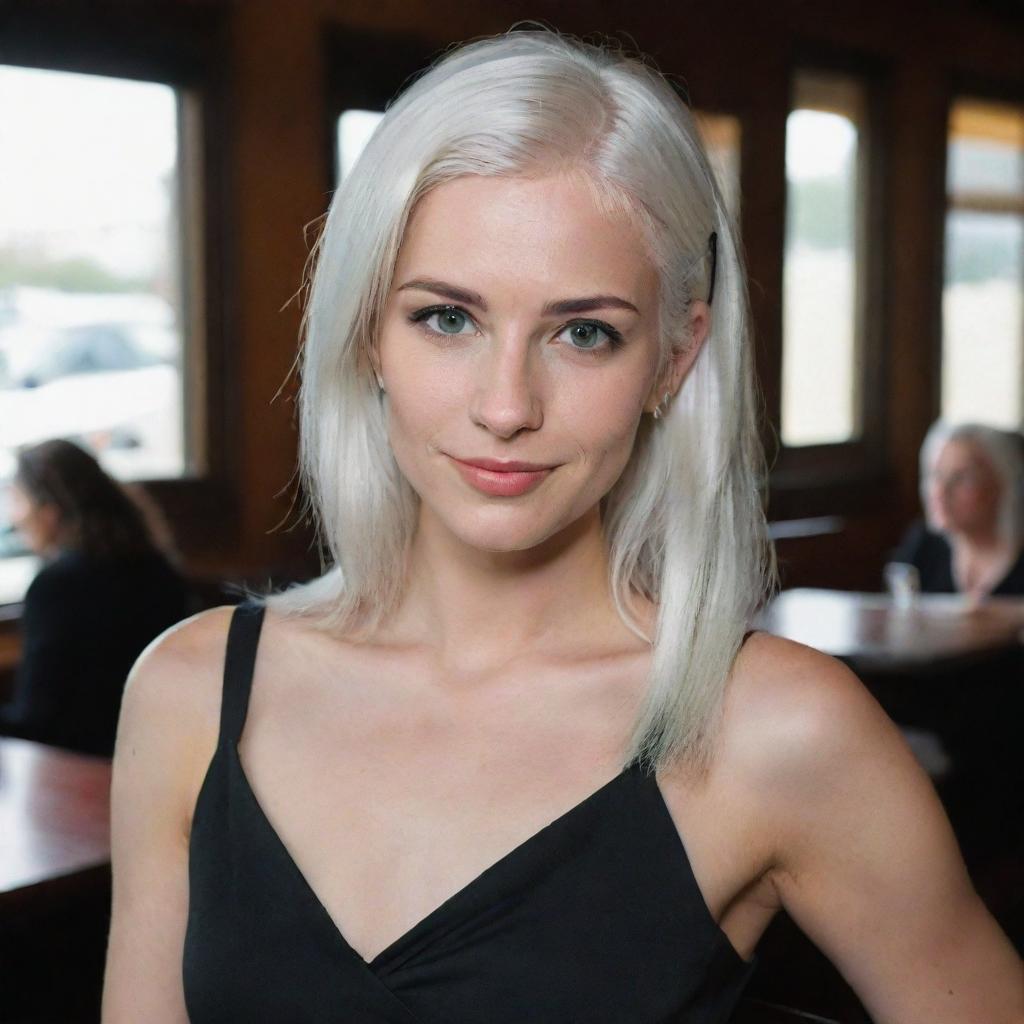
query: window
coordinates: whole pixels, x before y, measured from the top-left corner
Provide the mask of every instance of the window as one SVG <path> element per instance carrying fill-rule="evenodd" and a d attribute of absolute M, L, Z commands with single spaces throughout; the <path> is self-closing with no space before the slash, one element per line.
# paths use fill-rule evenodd
<path fill-rule="evenodd" d="M 1018 428 L 1024 419 L 1024 177 L 1024 107 L 966 99 L 954 102 L 949 117 L 942 346 L 942 417 L 954 421 L 979 421 L 1003 428 Z"/>
<path fill-rule="evenodd" d="M 383 116 L 383 112 L 354 109 L 350 109 L 343 112 L 338 118 L 337 123 L 335 164 L 337 176 L 339 181 L 349 173 Z"/>
<path fill-rule="evenodd" d="M 781 397 L 781 440 L 787 447 L 834 444 L 858 440 L 863 434 L 864 320 L 862 313 L 864 289 L 862 250 L 866 212 L 866 90 L 858 79 L 839 73 L 802 71 L 796 75 L 792 108 L 787 118 L 785 157 L 787 192 L 783 286 L 783 337 Z"/>
<path fill-rule="evenodd" d="M 186 444 L 185 385 L 190 318 L 197 312 L 187 297 L 199 287 L 194 233 L 195 201 L 181 175 L 181 134 L 195 131 L 196 109 L 186 92 L 158 83 L 0 64 L 0 604 L 20 597 L 28 571 L 18 537 L 8 524 L 7 493 L 18 447 L 53 437 L 70 438 L 93 451 L 111 474 L 123 479 L 175 478 L 195 470 L 196 454 Z"/>

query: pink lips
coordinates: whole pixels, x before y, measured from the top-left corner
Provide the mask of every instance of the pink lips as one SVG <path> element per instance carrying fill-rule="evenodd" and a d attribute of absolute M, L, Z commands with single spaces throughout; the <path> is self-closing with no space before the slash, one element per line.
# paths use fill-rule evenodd
<path fill-rule="evenodd" d="M 465 481 L 481 492 L 496 496 L 515 496 L 523 494 L 535 488 L 551 472 L 554 467 L 514 461 L 503 462 L 489 459 L 476 459 L 471 463 L 449 456 Z"/>

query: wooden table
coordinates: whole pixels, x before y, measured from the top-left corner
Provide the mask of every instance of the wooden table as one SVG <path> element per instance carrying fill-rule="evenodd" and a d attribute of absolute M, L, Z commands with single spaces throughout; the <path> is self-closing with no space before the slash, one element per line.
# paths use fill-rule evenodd
<path fill-rule="evenodd" d="M 888 595 L 801 588 L 780 592 L 757 621 L 758 627 L 816 648 L 843 660 L 859 675 L 959 667 L 1024 645 L 1024 598 L 990 598 L 975 606 L 960 595 L 922 594 L 909 607 L 898 607 Z"/>
<path fill-rule="evenodd" d="M 111 762 L 107 759 L 62 750 L 26 740 L 0 737 L 0 909 L 7 923 L 12 906 L 29 901 L 35 905 L 79 876 L 110 870 L 109 801 Z"/>
<path fill-rule="evenodd" d="M 94 1024 L 99 1018 L 111 894 L 109 822 L 110 760 L 4 736 L 0 741 L 0 1005 L 0 1020 L 14 1024 L 51 1024 Z"/>

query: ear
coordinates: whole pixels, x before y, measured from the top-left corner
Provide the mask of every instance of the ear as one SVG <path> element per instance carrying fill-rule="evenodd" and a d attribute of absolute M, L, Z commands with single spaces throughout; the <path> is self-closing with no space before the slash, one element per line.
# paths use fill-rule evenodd
<path fill-rule="evenodd" d="M 378 384 L 382 386 L 382 379 L 381 366 L 378 352 L 375 345 L 370 344 L 364 350 L 364 355 L 370 367 L 371 371 L 374 375 Z"/>
<path fill-rule="evenodd" d="M 695 299 L 691 301 L 686 344 L 673 348 L 665 368 L 649 394 L 643 410 L 650 413 L 658 406 L 666 393 L 674 398 L 694 363 L 710 331 L 712 313 L 711 308 L 705 301 Z"/>

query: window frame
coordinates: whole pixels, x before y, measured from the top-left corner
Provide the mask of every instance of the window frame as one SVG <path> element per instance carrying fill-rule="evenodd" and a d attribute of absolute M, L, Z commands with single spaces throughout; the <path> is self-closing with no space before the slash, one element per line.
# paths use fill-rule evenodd
<path fill-rule="evenodd" d="M 180 179 L 182 210 L 187 211 L 191 222 L 182 222 L 182 292 L 185 304 L 183 367 L 185 474 L 181 477 L 138 480 L 157 500 L 174 525 L 179 548 L 209 550 L 230 542 L 239 505 L 237 448 L 229 442 L 241 408 L 238 382 L 226 369 L 237 345 L 229 326 L 231 269 L 226 259 L 226 239 L 230 236 L 228 142 L 223 55 L 227 38 L 224 13 L 211 10 L 147 9 L 141 12 L 61 10 L 5 12 L 0 40 L 0 64 L 47 70 L 91 74 L 156 82 L 186 93 L 179 107 L 179 142 L 185 167 L 196 169 L 193 181 Z"/>
<path fill-rule="evenodd" d="M 948 180 L 949 129 L 954 105 L 961 100 L 970 100 L 1015 106 L 1024 111 L 1024 85 L 970 73 L 954 72 L 949 75 L 943 106 L 944 111 L 941 174 L 941 202 L 936 212 L 937 230 L 940 243 L 936 262 L 932 317 L 935 327 L 931 345 L 932 362 L 934 366 L 929 397 L 931 423 L 942 415 L 942 391 L 944 370 L 943 349 L 945 326 L 943 309 L 946 279 L 947 254 L 946 233 L 948 215 L 955 207 L 950 204 Z M 1021 327 L 1021 345 L 1024 346 L 1024 323 Z M 1024 389 L 1024 378 L 1019 383 Z M 1020 284 L 1024 290 L 1024 278 Z"/>
<path fill-rule="evenodd" d="M 794 108 L 797 76 L 802 72 L 847 75 L 857 80 L 864 89 L 865 122 L 863 143 L 858 145 L 858 175 L 863 198 L 859 204 L 858 261 L 862 261 L 856 298 L 860 327 L 861 374 L 859 379 L 861 436 L 850 441 L 802 446 L 786 446 L 781 439 L 782 378 L 784 351 L 782 286 L 785 260 L 786 200 L 785 135 L 779 144 L 780 176 L 784 186 L 782 209 L 778 221 L 779 271 L 776 331 L 779 344 L 770 368 L 771 384 L 765 388 L 767 414 L 774 437 L 769 452 L 775 455 L 771 473 L 771 505 L 773 518 L 826 514 L 840 507 L 849 514 L 868 509 L 876 502 L 872 491 L 888 483 L 890 475 L 887 450 L 885 336 L 889 326 L 889 309 L 886 218 L 886 141 L 889 131 L 887 98 L 892 79 L 888 63 L 874 56 L 804 44 L 795 46 L 787 67 L 786 119 Z"/>
<path fill-rule="evenodd" d="M 329 147 L 325 155 L 327 175 L 333 192 L 340 180 L 336 139 L 338 120 L 343 112 L 352 108 L 382 112 L 409 80 L 427 68 L 444 51 L 444 42 L 421 35 L 390 31 L 358 30 L 331 24 L 324 33 L 327 91 L 325 109 Z"/>

